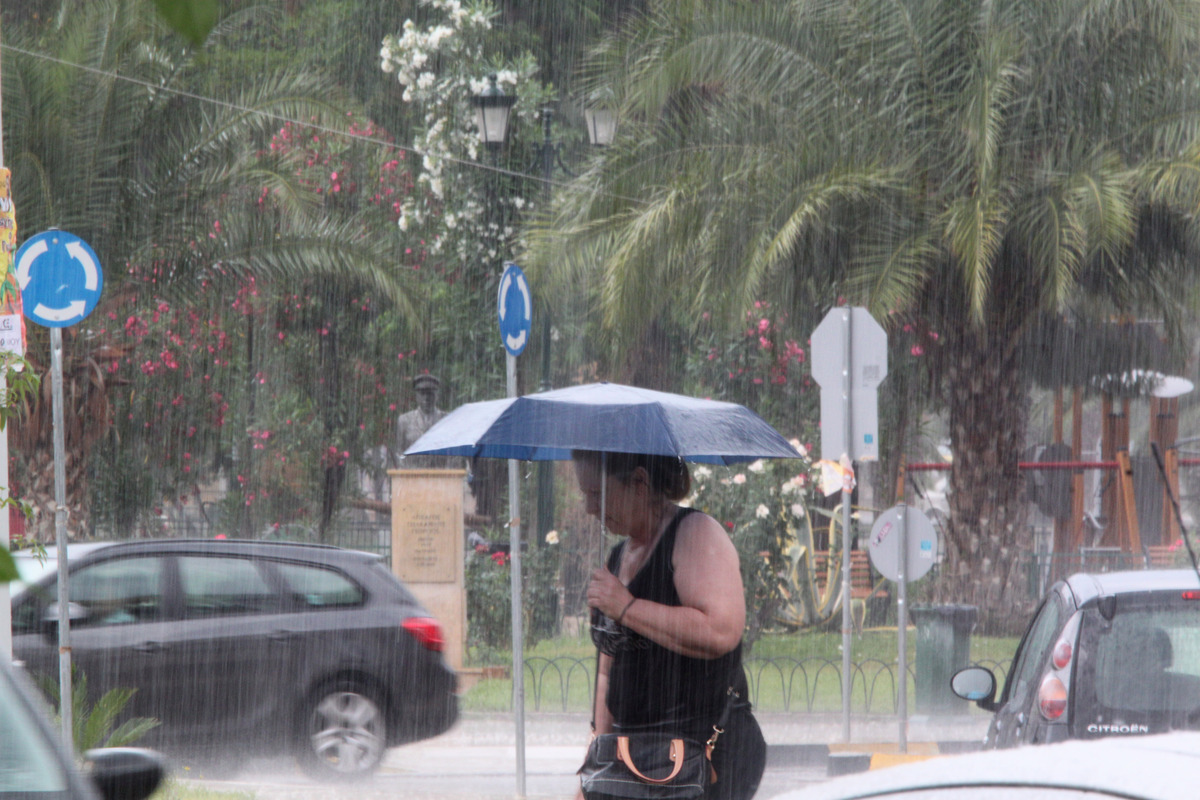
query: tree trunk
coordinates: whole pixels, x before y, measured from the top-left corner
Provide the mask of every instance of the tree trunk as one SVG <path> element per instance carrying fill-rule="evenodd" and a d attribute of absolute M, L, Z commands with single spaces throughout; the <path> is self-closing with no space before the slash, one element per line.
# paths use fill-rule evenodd
<path fill-rule="evenodd" d="M 971 604 L 979 609 L 979 627 L 990 632 L 1010 632 L 1023 625 L 1030 600 L 1023 579 L 1024 573 L 1022 555 L 1031 552 L 1031 535 L 1026 523 L 1027 511 L 1018 464 L 1024 446 L 1027 422 L 1027 390 L 1013 347 L 1005 346 L 1012 338 L 989 342 L 969 334 L 947 356 L 946 370 L 951 446 L 954 456 L 951 473 L 950 510 L 946 546 L 946 560 L 935 592 L 939 601 Z"/>
<path fill-rule="evenodd" d="M 66 484 L 64 491 L 68 515 L 66 524 L 68 537 L 73 540 L 91 534 L 88 472 L 89 458 L 93 445 L 111 430 L 110 382 L 90 351 L 79 356 L 77 335 L 68 329 L 63 336 L 63 417 L 64 461 Z M 56 486 L 54 481 L 52 377 L 49 365 L 40 362 L 34 353 L 45 350 L 39 339 L 36 344 L 31 342 L 29 360 L 41 378 L 40 391 L 12 422 L 7 431 L 10 455 L 10 488 L 14 496 L 33 506 L 34 517 L 26 523 L 26 536 L 43 543 L 52 543 L 55 539 Z"/>

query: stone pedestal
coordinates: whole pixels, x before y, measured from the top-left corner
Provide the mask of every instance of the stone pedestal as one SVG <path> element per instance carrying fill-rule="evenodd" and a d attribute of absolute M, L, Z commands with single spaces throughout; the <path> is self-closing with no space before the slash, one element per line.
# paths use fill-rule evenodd
<path fill-rule="evenodd" d="M 442 624 L 445 638 L 445 657 L 450 666 L 462 675 L 466 635 L 466 601 L 464 585 L 464 561 L 463 490 L 465 470 L 449 469 L 404 469 L 390 470 L 392 514 L 392 570 L 426 608 Z"/>

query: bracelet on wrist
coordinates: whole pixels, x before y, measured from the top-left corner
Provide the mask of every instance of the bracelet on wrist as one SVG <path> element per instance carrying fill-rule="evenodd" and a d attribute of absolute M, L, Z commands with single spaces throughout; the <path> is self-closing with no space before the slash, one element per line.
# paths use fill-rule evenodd
<path fill-rule="evenodd" d="M 630 600 L 622 610 L 616 619 L 616 623 L 620 625 L 626 613 L 629 609 L 639 598 L 633 596 Z"/>

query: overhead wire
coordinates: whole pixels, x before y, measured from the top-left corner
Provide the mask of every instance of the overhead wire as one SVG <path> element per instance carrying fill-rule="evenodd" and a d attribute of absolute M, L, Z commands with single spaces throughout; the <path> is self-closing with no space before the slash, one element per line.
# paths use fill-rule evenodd
<path fill-rule="evenodd" d="M 167 86 L 74 62 L 54 56 L 13 45 L 0 43 L 0 53 L 9 52 L 62 65 L 114 80 L 122 81 L 147 88 L 155 92 L 162 92 L 250 115 L 256 115 L 282 123 L 301 125 L 331 136 L 351 137 L 357 140 L 392 148 L 417 156 L 423 155 L 420 150 L 410 145 L 400 144 L 380 137 L 350 133 L 322 124 L 294 119 L 286 115 L 240 105 L 236 103 L 174 87 Z M 448 155 L 445 160 L 456 165 L 504 176 L 538 182 L 552 189 L 566 187 L 569 183 L 530 172 L 526 172 Z M 610 195 L 616 199 L 638 202 L 632 198 Z"/>

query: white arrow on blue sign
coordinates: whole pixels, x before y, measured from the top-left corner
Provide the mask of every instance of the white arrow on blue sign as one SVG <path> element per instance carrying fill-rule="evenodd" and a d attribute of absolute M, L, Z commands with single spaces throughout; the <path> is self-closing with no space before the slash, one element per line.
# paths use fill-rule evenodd
<path fill-rule="evenodd" d="M 520 355 L 529 340 L 532 320 L 532 298 L 526 278 L 520 268 L 515 263 L 507 263 L 499 284 L 498 299 L 498 310 L 500 333 L 506 351 L 514 357 Z"/>
<path fill-rule="evenodd" d="M 98 258 L 89 245 L 77 236 L 64 231 L 50 230 L 29 238 L 16 253 L 16 277 L 21 288 L 24 315 L 35 323 L 52 328 L 66 327 L 81 321 L 96 307 L 103 287 L 103 275 Z"/>

